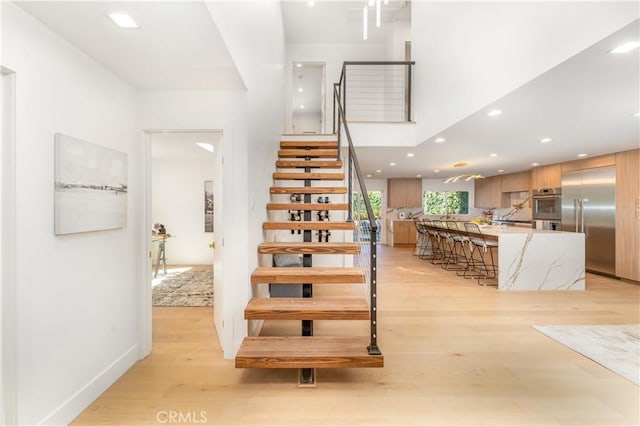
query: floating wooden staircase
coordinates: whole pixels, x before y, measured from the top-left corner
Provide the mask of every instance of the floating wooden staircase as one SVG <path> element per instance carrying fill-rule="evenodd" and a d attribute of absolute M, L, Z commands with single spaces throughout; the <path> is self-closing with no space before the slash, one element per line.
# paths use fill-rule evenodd
<path fill-rule="evenodd" d="M 280 143 L 279 159 L 276 163 L 276 169 L 304 169 L 304 171 L 276 171 L 273 175 L 274 182 L 291 181 L 290 185 L 303 181 L 304 186 L 274 186 L 269 190 L 273 197 L 298 197 L 290 202 L 274 201 L 266 205 L 270 215 L 282 216 L 292 212 L 299 212 L 300 221 L 282 220 L 266 221 L 262 228 L 277 240 L 280 234 L 293 241 L 267 241 L 258 246 L 258 253 L 277 255 L 299 255 L 303 266 L 287 267 L 259 267 L 251 274 L 251 283 L 258 285 L 302 285 L 303 297 L 272 297 L 251 299 L 244 310 L 245 320 L 301 320 L 301 336 L 252 336 L 244 340 L 236 356 L 236 368 L 300 368 L 300 384 L 315 384 L 315 368 L 383 367 L 383 355 L 368 350 L 369 337 L 348 335 L 330 336 L 313 336 L 313 321 L 336 320 L 370 320 L 370 309 L 362 287 L 362 297 L 356 297 L 344 286 L 365 285 L 365 275 L 362 269 L 355 267 L 333 266 L 313 266 L 315 256 L 331 255 L 350 256 L 360 254 L 360 243 L 351 242 L 351 233 L 345 238 L 335 238 L 312 241 L 315 232 L 341 231 L 352 231 L 355 223 L 342 220 L 313 220 L 320 213 L 344 216 L 349 206 L 342 199 L 347 192 L 346 186 L 311 186 L 316 181 L 344 181 L 344 172 L 317 172 L 312 169 L 342 169 L 344 163 L 337 159 L 337 141 L 287 140 Z M 313 295 L 315 286 L 332 285 L 336 290 L 344 289 L 349 296 L 318 297 Z M 312 195 L 324 196 L 324 201 L 312 202 Z M 327 196 L 340 197 L 336 202 L 328 202 Z"/>

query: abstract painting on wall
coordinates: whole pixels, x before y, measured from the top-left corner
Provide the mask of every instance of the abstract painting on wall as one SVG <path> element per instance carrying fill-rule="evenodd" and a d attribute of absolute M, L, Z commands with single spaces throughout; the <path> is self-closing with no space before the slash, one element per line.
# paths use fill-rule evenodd
<path fill-rule="evenodd" d="M 213 185 L 213 181 L 205 181 L 204 186 L 204 231 L 210 233 L 214 232 L 214 202 Z"/>
<path fill-rule="evenodd" d="M 127 226 L 127 154 L 59 133 L 55 135 L 55 175 L 54 230 L 57 235 L 121 228 Z"/>

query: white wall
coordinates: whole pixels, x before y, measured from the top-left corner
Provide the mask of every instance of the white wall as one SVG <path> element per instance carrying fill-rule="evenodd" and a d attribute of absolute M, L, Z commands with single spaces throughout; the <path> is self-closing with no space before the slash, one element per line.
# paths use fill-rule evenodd
<path fill-rule="evenodd" d="M 326 64 L 325 74 L 326 78 L 325 85 L 325 95 L 326 115 L 324 133 L 331 133 L 333 122 L 332 118 L 333 108 L 333 84 L 338 82 L 344 61 L 385 60 L 385 45 L 381 43 L 354 43 L 350 44 L 342 43 L 291 43 L 287 45 L 286 77 L 286 99 L 291 99 L 292 88 L 291 73 L 292 66 L 297 62 L 313 62 Z M 287 119 L 286 126 L 287 132 L 291 132 L 291 106 L 287 103 L 286 115 Z"/>
<path fill-rule="evenodd" d="M 16 125 L 17 229 L 17 420 L 17 424 L 68 423 L 139 358 L 137 342 L 136 313 L 139 297 L 137 290 L 141 277 L 142 251 L 139 243 L 141 200 L 139 166 L 141 154 L 135 135 L 135 92 L 119 79 L 11 3 L 2 2 L 2 64 L 16 71 L 17 121 Z M 122 229 L 62 236 L 53 235 L 53 142 L 56 131 L 128 153 L 128 227 Z"/>
<path fill-rule="evenodd" d="M 15 74 L 11 73 L 3 68 L 1 77 L 2 81 L 0 88 L 0 104 L 2 121 L 0 125 L 1 132 L 0 159 L 0 203 L 2 207 L 0 214 L 0 283 L 0 332 L 0 424 L 15 424 L 16 386 L 15 380 L 16 356 L 16 243 L 15 220 L 16 222 L 15 164 Z"/>
<path fill-rule="evenodd" d="M 194 144 L 200 142 L 210 143 L 214 147 L 218 146 L 221 135 L 214 133 L 205 134 L 199 133 L 156 133 L 151 136 L 152 146 L 152 209 L 151 222 L 164 224 L 170 234 L 175 236 L 166 243 L 167 263 L 173 265 L 211 265 L 213 261 L 213 251 L 208 245 L 214 241 L 214 235 L 204 231 L 204 200 L 203 193 L 204 181 L 214 181 L 214 153 L 206 151 Z"/>
<path fill-rule="evenodd" d="M 308 113 L 304 114 L 300 113 L 294 113 L 293 118 L 292 127 L 293 133 L 301 133 L 310 132 L 321 133 L 321 117 L 320 113 Z"/>
<path fill-rule="evenodd" d="M 416 63 L 414 77 L 415 119 L 419 126 L 417 133 L 420 143 L 469 115 L 479 110 L 639 17 L 637 2 L 412 2 L 412 54 Z"/>
<path fill-rule="evenodd" d="M 247 321 L 243 317 L 244 306 L 253 293 L 248 275 L 260 263 L 256 246 L 265 239 L 261 224 L 267 220 L 266 204 L 269 200 L 269 187 L 272 183 L 271 177 L 275 167 L 278 146 L 284 123 L 284 65 L 285 55 L 284 32 L 280 2 L 209 2 L 208 7 L 247 88 L 248 114 L 247 143 L 241 154 L 245 160 L 243 164 L 247 184 L 246 191 L 235 194 L 243 200 L 244 209 L 237 211 L 237 219 L 245 224 L 244 231 L 235 236 L 246 243 L 245 264 L 239 284 L 235 289 L 234 308 L 234 346 L 238 347 L 248 331 Z M 265 295 L 268 287 L 263 285 L 255 289 L 255 295 Z M 256 332 L 261 324 L 252 324 L 252 333 Z"/>
<path fill-rule="evenodd" d="M 393 27 L 391 36 L 385 45 L 386 56 L 387 60 L 396 61 L 405 61 L 405 42 L 411 41 L 411 21 L 407 20 L 401 20 L 392 23 Z"/>

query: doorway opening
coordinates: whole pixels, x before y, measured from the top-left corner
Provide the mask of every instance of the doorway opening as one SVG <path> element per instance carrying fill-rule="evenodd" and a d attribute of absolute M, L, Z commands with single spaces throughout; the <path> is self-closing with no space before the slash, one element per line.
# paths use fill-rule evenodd
<path fill-rule="evenodd" d="M 325 133 L 325 118 L 326 114 L 325 109 L 326 100 L 325 81 L 325 63 L 320 63 L 297 62 L 292 64 L 292 70 L 291 79 L 292 83 L 291 92 L 291 132 L 295 134 L 321 134 Z"/>
<path fill-rule="evenodd" d="M 149 231 L 150 262 L 149 281 L 151 285 L 151 303 L 153 307 L 191 307 L 214 307 L 216 280 L 214 270 L 216 259 L 215 242 L 216 236 L 215 232 L 221 216 L 220 190 L 221 184 L 221 156 L 222 131 L 163 131 L 148 133 L 150 156 L 149 170 L 150 196 L 147 218 L 151 225 Z"/>

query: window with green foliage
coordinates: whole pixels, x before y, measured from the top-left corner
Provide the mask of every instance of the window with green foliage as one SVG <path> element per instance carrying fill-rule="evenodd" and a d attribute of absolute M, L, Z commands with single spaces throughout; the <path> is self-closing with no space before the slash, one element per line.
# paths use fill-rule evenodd
<path fill-rule="evenodd" d="M 364 201 L 359 192 L 353 192 L 353 218 L 368 219 L 368 217 Z M 368 191 L 369 198 L 374 216 L 377 219 L 381 217 L 381 201 L 382 195 L 380 191 Z"/>
<path fill-rule="evenodd" d="M 445 215 L 468 214 L 469 210 L 469 191 L 425 191 L 423 194 L 423 209 L 425 215 Z"/>

